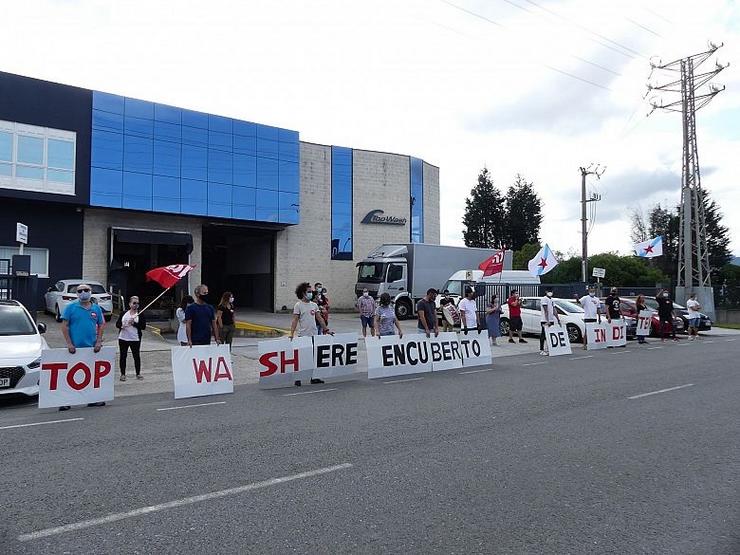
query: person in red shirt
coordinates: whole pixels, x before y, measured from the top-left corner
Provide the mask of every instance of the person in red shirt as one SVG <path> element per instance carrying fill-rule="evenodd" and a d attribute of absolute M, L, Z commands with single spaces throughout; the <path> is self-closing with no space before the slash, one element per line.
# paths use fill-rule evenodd
<path fill-rule="evenodd" d="M 518 333 L 519 343 L 528 343 L 522 337 L 521 301 L 517 290 L 513 290 L 507 300 L 507 304 L 509 308 L 509 343 L 515 343 L 513 336 L 514 331 Z"/>

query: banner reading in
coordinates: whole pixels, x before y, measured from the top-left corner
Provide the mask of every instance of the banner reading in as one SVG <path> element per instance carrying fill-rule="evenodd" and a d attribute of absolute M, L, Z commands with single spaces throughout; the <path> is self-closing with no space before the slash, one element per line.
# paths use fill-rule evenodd
<path fill-rule="evenodd" d="M 97 354 L 92 348 L 78 348 L 73 355 L 65 348 L 42 350 L 38 408 L 50 408 L 84 404 L 114 400 L 115 362 L 115 347 L 103 347 Z"/>
<path fill-rule="evenodd" d="M 428 340 L 432 359 L 432 371 L 438 371 L 463 368 L 463 359 L 460 342 L 457 333 L 451 332 L 442 332 L 435 338 L 433 334 Z"/>
<path fill-rule="evenodd" d="M 293 386 L 295 381 L 300 380 L 307 383 L 312 378 L 315 365 L 312 337 L 296 337 L 292 341 L 287 338 L 258 342 L 258 351 L 260 367 L 259 386 L 263 388 L 276 388 Z"/>
<path fill-rule="evenodd" d="M 492 364 L 492 358 L 490 342 L 487 331 L 478 331 L 476 332 L 470 332 L 466 335 L 461 333 L 458 337 L 463 360 L 463 366 L 468 367 L 480 366 Z"/>
<path fill-rule="evenodd" d="M 373 379 L 428 372 L 432 371 L 432 361 L 429 342 L 424 334 L 410 334 L 400 338 L 396 336 L 383 336 L 379 338 L 368 338 L 366 343 L 368 362 L 368 378 Z"/>
<path fill-rule="evenodd" d="M 181 346 L 171 348 L 172 369 L 174 382 L 174 399 L 233 393 L 234 389 L 233 369 L 230 350 L 228 345 L 199 346 L 187 347 Z"/>
<path fill-rule="evenodd" d="M 607 346 L 607 325 L 604 323 L 587 323 L 585 324 L 587 340 L 587 350 L 594 350 L 605 349 Z"/>
<path fill-rule="evenodd" d="M 649 310 L 642 310 L 639 314 L 637 320 L 637 324 L 636 335 L 645 337 L 650 335 L 651 330 L 652 318 L 653 312 Z"/>
<path fill-rule="evenodd" d="M 315 368 L 311 377 L 321 379 L 344 378 L 353 378 L 358 372 L 358 342 L 356 333 L 343 333 L 345 334 L 325 335 L 318 335 L 313 338 L 315 362 Z M 373 341 L 374 337 L 367 340 Z"/>
<path fill-rule="evenodd" d="M 620 320 L 607 323 L 607 347 L 619 347 L 626 346 L 626 324 Z"/>
<path fill-rule="evenodd" d="M 571 354 L 571 346 L 566 328 L 561 325 L 554 325 L 545 327 L 548 352 L 548 356 L 554 356 L 567 355 Z"/>

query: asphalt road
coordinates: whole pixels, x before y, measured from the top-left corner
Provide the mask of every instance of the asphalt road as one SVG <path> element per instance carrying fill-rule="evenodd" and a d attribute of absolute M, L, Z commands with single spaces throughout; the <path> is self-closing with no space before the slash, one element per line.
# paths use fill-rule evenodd
<path fill-rule="evenodd" d="M 104 408 L 79 408 L 62 414 L 21 405 L 0 411 L 1 510 L 0 553 L 207 553 L 286 552 L 527 553 L 643 553 L 740 554 L 740 338 L 723 337 L 691 343 L 639 346 L 547 359 L 536 355 L 510 356 L 477 373 L 443 372 L 411 380 L 360 381 L 264 392 L 251 385 L 239 387 L 232 396 L 175 401 L 165 393 L 121 398 Z M 156 410 L 204 403 L 220 403 L 173 410 Z M 25 427 L 54 419 L 65 422 Z"/>

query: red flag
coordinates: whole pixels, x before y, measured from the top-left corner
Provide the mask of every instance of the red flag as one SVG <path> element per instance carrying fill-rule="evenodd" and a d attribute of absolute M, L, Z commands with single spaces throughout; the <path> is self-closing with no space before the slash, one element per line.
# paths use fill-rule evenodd
<path fill-rule="evenodd" d="M 155 268 L 147 272 L 146 275 L 147 280 L 158 282 L 163 288 L 169 288 L 175 285 L 191 271 L 194 269 L 194 266 L 183 264 L 177 264 L 164 267 Z"/>
<path fill-rule="evenodd" d="M 479 269 L 484 271 L 483 277 L 494 275 L 503 272 L 505 250 L 499 250 L 479 265 Z"/>

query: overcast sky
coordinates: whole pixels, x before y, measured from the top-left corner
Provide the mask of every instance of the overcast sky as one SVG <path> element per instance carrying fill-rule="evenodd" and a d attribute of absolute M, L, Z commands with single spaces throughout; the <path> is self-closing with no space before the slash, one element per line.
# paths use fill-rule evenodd
<path fill-rule="evenodd" d="M 699 114 L 698 141 L 704 187 L 720 202 L 732 234 L 732 250 L 740 254 L 740 220 L 734 212 L 740 205 L 740 76 L 740 24 L 737 7 L 730 0 L 621 0 L 617 2 L 590 0 L 440 0 L 186 1 L 9 0 L 1 3 L 0 70 L 296 129 L 305 141 L 411 154 L 440 167 L 442 243 L 461 244 L 464 200 L 484 163 L 501 189 L 509 186 L 518 172 L 533 182 L 544 201 L 543 240 L 563 252 L 580 250 L 579 166 L 598 162 L 608 167 L 602 179 L 588 184 L 602 195 L 591 237 L 591 252 L 630 250 L 628 213 L 633 207 L 680 201 L 681 123 L 679 114 L 656 112 L 647 119 L 648 105 L 644 99 L 651 55 L 667 61 L 706 49 L 708 39 L 726 44 L 715 56 L 733 64 L 715 80 L 728 88 Z"/>

